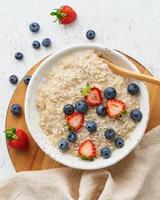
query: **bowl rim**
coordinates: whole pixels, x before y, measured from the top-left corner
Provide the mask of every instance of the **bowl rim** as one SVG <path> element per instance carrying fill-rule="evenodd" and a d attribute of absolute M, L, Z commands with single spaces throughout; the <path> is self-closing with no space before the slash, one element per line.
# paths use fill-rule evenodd
<path fill-rule="evenodd" d="M 145 101 L 146 108 L 145 123 L 141 129 L 141 133 L 136 141 L 130 148 L 129 150 L 122 154 L 124 155 L 119 158 L 114 160 L 108 164 L 103 162 L 103 164 L 98 164 L 98 166 L 89 164 L 90 163 L 82 161 L 77 164 L 76 164 L 76 158 L 75 161 L 75 162 L 67 162 L 67 159 L 63 158 L 62 160 L 62 156 L 58 156 L 58 157 L 54 154 L 50 152 L 50 148 L 49 148 L 40 142 L 40 140 L 37 140 L 37 137 L 32 126 L 32 124 L 30 120 L 29 109 L 29 101 L 31 93 L 30 90 L 31 90 L 35 80 L 39 73 L 49 62 L 53 60 L 58 56 L 58 57 L 64 54 L 68 54 L 69 51 L 71 51 L 83 49 L 91 49 L 93 48 L 101 50 L 105 50 L 110 51 L 113 55 L 117 57 L 127 64 L 132 69 L 135 71 L 139 71 L 137 68 L 126 56 L 119 52 L 113 49 L 104 47 L 104 46 L 97 44 L 81 44 L 77 45 L 73 45 L 69 47 L 67 47 L 61 50 L 57 51 L 57 53 L 51 55 L 44 60 L 39 66 L 34 73 L 29 84 L 26 92 L 24 109 L 25 111 L 25 117 L 28 128 L 32 137 L 44 153 L 56 161 L 57 161 L 67 166 L 78 169 L 92 170 L 99 169 L 111 166 L 111 165 L 115 164 L 121 160 L 129 154 L 138 144 L 141 140 L 143 136 L 147 126 L 149 118 L 150 105 L 149 104 L 149 97 L 147 88 L 145 84 L 141 82 L 141 83 L 144 87 L 144 92 L 146 96 L 146 103 Z M 88 165 L 84 164 L 82 163 L 88 163 Z M 53 149 L 57 148 L 52 146 Z M 66 154 L 63 156 L 66 157 Z M 72 156 L 72 157 L 77 158 L 73 156 Z"/>

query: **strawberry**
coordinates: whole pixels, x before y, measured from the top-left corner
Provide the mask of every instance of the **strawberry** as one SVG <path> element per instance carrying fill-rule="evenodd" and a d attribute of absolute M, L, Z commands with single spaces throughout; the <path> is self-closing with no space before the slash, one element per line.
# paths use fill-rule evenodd
<path fill-rule="evenodd" d="M 114 99 L 109 99 L 111 100 L 107 100 L 106 106 L 106 110 L 108 115 L 109 116 L 113 118 L 118 118 L 125 110 L 125 106 L 124 102 L 120 101 L 122 100 Z"/>
<path fill-rule="evenodd" d="M 81 90 L 81 93 L 84 97 L 84 99 L 88 105 L 93 106 L 97 106 L 101 104 L 102 102 L 102 94 L 101 90 L 96 87 L 91 87 L 91 85 L 89 84 L 87 84 L 86 87 Z"/>
<path fill-rule="evenodd" d="M 8 145 L 13 148 L 21 150 L 19 149 L 25 149 L 28 145 L 28 137 L 26 133 L 21 129 L 9 128 L 11 129 L 8 129 L 4 131 L 6 135 L 6 138 L 8 142 Z"/>
<path fill-rule="evenodd" d="M 65 6 L 67 5 L 63 6 L 62 6 L 58 9 L 54 9 L 53 12 L 50 13 L 51 16 L 56 16 L 56 20 L 54 21 L 57 21 L 58 20 L 60 24 L 66 25 L 72 23 L 76 20 L 77 16 L 76 12 L 69 6 Z"/>
<path fill-rule="evenodd" d="M 94 144 L 90 139 L 87 139 L 79 145 L 78 153 L 80 157 L 84 160 L 93 160 L 95 158 L 96 154 L 96 148 Z"/>
<path fill-rule="evenodd" d="M 82 113 L 75 112 L 71 114 L 66 117 L 67 124 L 68 126 L 69 127 L 75 131 L 79 130 L 83 125 L 84 119 L 84 115 L 80 114 Z"/>

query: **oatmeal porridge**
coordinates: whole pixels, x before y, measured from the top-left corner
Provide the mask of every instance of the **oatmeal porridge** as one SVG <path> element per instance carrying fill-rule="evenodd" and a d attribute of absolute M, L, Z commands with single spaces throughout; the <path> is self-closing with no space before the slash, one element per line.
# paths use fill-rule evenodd
<path fill-rule="evenodd" d="M 136 83 L 133 83 L 127 78 L 114 74 L 103 61 L 95 50 L 90 49 L 73 53 L 57 61 L 53 67 L 45 74 L 45 79 L 41 84 L 38 90 L 37 97 L 37 106 L 39 113 L 39 123 L 41 128 L 47 136 L 49 141 L 63 152 L 71 154 L 75 156 L 79 156 L 83 159 L 92 160 L 99 157 L 108 158 L 110 157 L 115 148 L 122 148 L 125 144 L 125 140 L 130 136 L 136 125 L 142 118 L 142 114 L 139 109 L 140 103 L 139 95 L 140 89 Z"/>

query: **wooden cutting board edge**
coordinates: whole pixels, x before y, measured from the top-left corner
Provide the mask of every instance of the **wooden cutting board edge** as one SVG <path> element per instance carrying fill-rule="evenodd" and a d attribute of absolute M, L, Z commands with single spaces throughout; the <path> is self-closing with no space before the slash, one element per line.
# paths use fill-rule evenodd
<path fill-rule="evenodd" d="M 11 158 L 13 164 L 17 172 L 19 171 L 47 169 L 56 167 L 60 167 L 64 166 L 60 164 L 53 160 L 45 154 L 44 153 L 37 145 L 29 133 L 28 129 L 25 122 L 24 111 L 24 100 L 27 87 L 22 80 L 18 85 L 13 95 L 9 104 L 7 113 L 6 118 L 6 123 L 5 128 L 15 127 L 24 129 L 28 134 L 30 145 L 29 149 L 26 151 L 20 152 L 8 147 L 9 154 Z M 158 102 L 157 95 L 158 90 L 160 90 L 160 87 L 149 84 L 147 84 L 149 92 L 150 100 L 150 119 L 146 131 L 148 131 L 153 128 L 160 123 L 160 113 L 153 111 L 157 111 L 160 107 L 160 103 Z M 11 114 L 10 109 L 11 105 L 15 103 L 19 103 L 22 106 L 23 110 L 22 114 L 20 117 L 16 117 Z M 137 61 L 131 57 L 119 51 L 117 51 L 124 55 L 136 65 L 141 72 L 150 75 L 152 75 L 148 70 Z M 42 63 L 45 58 L 39 62 L 32 67 L 28 72 L 26 75 L 32 75 L 38 66 Z M 159 100 L 160 98 L 160 93 L 159 95 Z M 157 101 L 154 100 L 157 99 Z M 157 114 L 154 113 L 159 113 Z"/>

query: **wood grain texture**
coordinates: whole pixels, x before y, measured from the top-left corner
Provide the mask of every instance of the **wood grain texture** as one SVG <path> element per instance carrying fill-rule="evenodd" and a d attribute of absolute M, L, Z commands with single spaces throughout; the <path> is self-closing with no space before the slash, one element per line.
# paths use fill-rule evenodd
<path fill-rule="evenodd" d="M 25 130 L 28 134 L 29 139 L 30 143 L 29 149 L 27 151 L 21 152 L 14 150 L 9 147 L 8 148 L 11 159 L 15 168 L 17 172 L 21 171 L 32 170 L 36 170 L 47 169 L 57 167 L 61 167 L 62 165 L 53 160 L 46 155 L 42 151 L 37 145 L 31 136 L 28 130 L 27 126 L 25 122 L 24 111 L 24 100 L 27 87 L 24 83 L 22 80 L 18 85 L 17 88 L 14 93 L 9 104 L 8 110 L 6 118 L 6 124 L 5 129 L 12 127 L 21 128 Z M 149 92 L 150 100 L 150 108 L 151 110 L 150 117 L 148 125 L 146 132 L 150 130 L 159 124 L 160 124 L 160 112 L 157 111 L 160 110 L 160 92 L 159 94 L 160 87 L 151 84 L 147 84 Z M 23 109 L 21 116 L 17 117 L 13 116 L 10 111 L 10 106 L 15 103 L 17 103 L 21 105 Z M 149 71 L 134 59 L 126 55 L 124 56 L 126 56 L 134 63 L 141 72 L 142 73 L 146 74 L 151 75 Z M 41 61 L 35 65 L 27 74 L 28 75 L 32 75 L 36 69 L 40 64 L 40 63 L 44 61 Z"/>
<path fill-rule="evenodd" d="M 160 86 L 160 79 L 154 77 L 146 74 L 141 74 L 143 73 L 136 72 L 123 68 L 122 67 L 115 64 L 111 62 L 106 59 L 101 58 L 104 63 L 108 64 L 108 66 L 114 73 L 124 77 L 128 77 L 132 78 L 145 82 L 154 84 Z"/>

